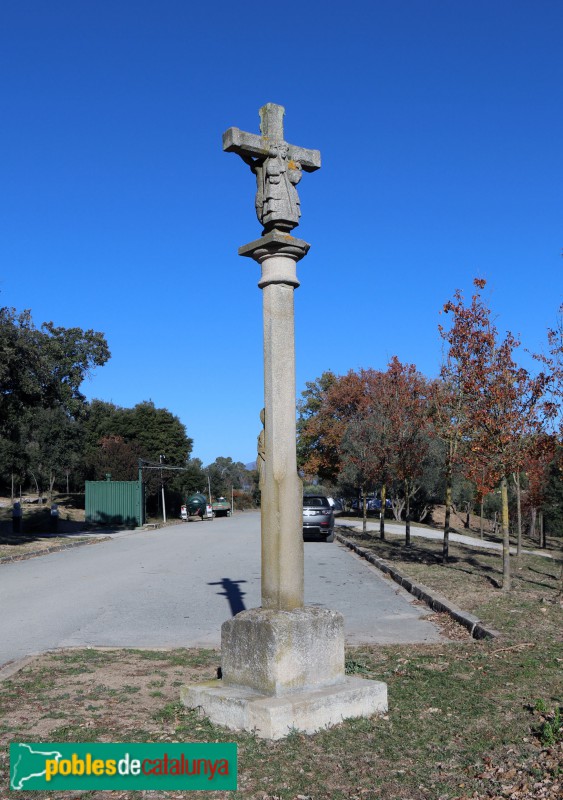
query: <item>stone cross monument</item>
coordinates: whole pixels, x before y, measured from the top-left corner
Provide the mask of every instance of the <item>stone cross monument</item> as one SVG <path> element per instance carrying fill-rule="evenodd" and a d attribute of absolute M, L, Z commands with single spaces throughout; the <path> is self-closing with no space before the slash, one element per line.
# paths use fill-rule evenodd
<path fill-rule="evenodd" d="M 384 683 L 344 677 L 344 619 L 339 612 L 304 605 L 303 539 L 302 534 L 302 486 L 296 466 L 296 397 L 295 386 L 294 291 L 297 286 L 296 265 L 309 251 L 309 244 L 290 233 L 298 225 L 301 212 L 297 187 L 303 171 L 311 172 L 321 167 L 320 153 L 285 142 L 283 126 L 284 107 L 270 103 L 260 108 L 260 136 L 230 127 L 223 136 L 223 150 L 238 154 L 256 177 L 255 211 L 263 229 L 261 238 L 239 248 L 239 255 L 254 259 L 261 267 L 259 286 L 263 292 L 264 360 L 264 408 L 261 418 L 265 427 L 260 439 L 262 607 L 241 612 L 222 625 L 222 680 L 185 687 L 181 698 L 186 706 L 200 708 L 212 721 L 236 729 L 254 730 L 263 738 L 279 739 L 295 728 L 310 733 L 349 718 L 387 711 L 387 691 Z"/>
<path fill-rule="evenodd" d="M 296 262 L 306 255 L 310 245 L 288 234 L 299 223 L 300 203 L 296 188 L 303 170 L 312 171 L 321 167 L 320 151 L 301 148 L 285 143 L 283 127 L 284 108 L 273 103 L 260 108 L 261 136 L 230 128 L 223 136 L 223 150 L 240 155 L 257 177 L 256 213 L 264 228 L 262 238 L 240 248 L 238 254 L 255 259 L 262 267 L 262 276 L 258 285 L 263 291 L 265 418 L 264 429 L 264 463 L 262 469 L 262 608 L 288 610 L 303 607 L 302 485 L 297 473 L 296 454 L 296 431 L 294 313 L 293 293 L 299 282 L 296 276 Z"/>

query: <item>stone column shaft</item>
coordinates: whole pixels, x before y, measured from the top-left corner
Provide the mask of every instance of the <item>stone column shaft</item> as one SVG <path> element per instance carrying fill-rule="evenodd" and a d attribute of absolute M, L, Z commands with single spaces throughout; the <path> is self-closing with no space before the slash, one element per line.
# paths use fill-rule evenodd
<path fill-rule="evenodd" d="M 267 256 L 262 262 L 262 279 L 259 285 L 263 290 L 265 422 L 265 459 L 262 497 L 262 608 L 288 610 L 303 607 L 304 583 L 302 525 L 302 485 L 296 468 L 296 403 L 295 386 L 294 289 L 297 285 L 295 259 L 285 255 Z"/>
<path fill-rule="evenodd" d="M 263 609 L 287 611 L 303 607 L 304 597 L 304 558 L 302 528 L 302 483 L 297 473 L 294 317 L 293 293 L 299 282 L 296 276 L 296 263 L 305 256 L 309 249 L 308 243 L 287 233 L 273 230 L 254 242 L 239 248 L 239 255 L 250 257 L 261 265 L 262 276 L 258 285 L 263 291 L 265 419 L 264 453 L 265 457 L 261 478 L 262 604 Z"/>

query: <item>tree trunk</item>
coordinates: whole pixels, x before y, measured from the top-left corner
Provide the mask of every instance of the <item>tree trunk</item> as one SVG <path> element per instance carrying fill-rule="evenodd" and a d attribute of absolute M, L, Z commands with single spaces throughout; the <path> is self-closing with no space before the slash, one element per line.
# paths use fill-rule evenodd
<path fill-rule="evenodd" d="M 385 519 L 386 497 L 386 486 L 384 482 L 381 489 L 381 502 L 380 525 L 380 539 L 383 540 L 385 539 Z"/>
<path fill-rule="evenodd" d="M 446 468 L 445 507 L 445 515 L 442 562 L 447 564 L 449 556 L 449 536 L 452 501 L 452 467 L 450 454 L 448 455 L 446 463 Z"/>
<path fill-rule="evenodd" d="M 520 473 L 514 473 L 513 477 L 516 489 L 517 513 L 517 558 L 520 562 L 522 545 L 522 529 L 521 506 L 521 498 Z"/>
<path fill-rule="evenodd" d="M 533 539 L 535 538 L 536 530 L 536 523 L 537 511 L 536 507 L 531 507 L 530 512 L 529 538 Z"/>
<path fill-rule="evenodd" d="M 544 526 L 544 515 L 542 510 L 540 510 L 539 515 L 539 524 L 540 544 L 540 548 L 545 549 L 546 547 L 546 538 Z"/>
<path fill-rule="evenodd" d="M 34 473 L 30 470 L 30 474 L 31 474 L 35 484 L 37 496 L 39 500 L 40 498 L 40 491 L 38 482 L 36 477 Z M 20 487 L 20 496 L 21 494 L 21 485 Z"/>
<path fill-rule="evenodd" d="M 403 510 L 405 506 L 405 500 L 398 497 L 397 493 L 391 500 L 393 515 L 396 522 L 401 522 Z"/>
<path fill-rule="evenodd" d="M 466 519 L 464 523 L 464 528 L 466 529 L 470 529 L 470 519 L 471 509 L 472 507 L 470 502 L 466 502 Z"/>
<path fill-rule="evenodd" d="M 508 499 L 508 492 L 506 475 L 501 482 L 502 518 L 502 531 L 503 539 L 502 546 L 503 570 L 502 591 L 510 591 L 511 586 L 510 565 L 510 551 L 509 528 Z"/>
<path fill-rule="evenodd" d="M 409 483 L 407 479 L 405 482 L 406 512 L 405 523 L 405 543 L 407 547 L 411 547 L 410 521 L 410 500 Z"/>
<path fill-rule="evenodd" d="M 366 534 L 367 530 L 367 500 L 365 491 L 365 487 L 362 487 L 363 509 L 363 534 Z"/>
<path fill-rule="evenodd" d="M 484 537 L 484 522 L 483 518 L 484 512 L 484 499 L 485 498 L 481 497 L 480 504 L 480 538 L 483 539 Z"/>

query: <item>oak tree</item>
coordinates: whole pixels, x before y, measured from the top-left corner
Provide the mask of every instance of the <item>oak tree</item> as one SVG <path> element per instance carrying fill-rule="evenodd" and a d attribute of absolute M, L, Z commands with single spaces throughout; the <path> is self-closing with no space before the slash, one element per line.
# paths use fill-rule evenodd
<path fill-rule="evenodd" d="M 503 590 L 510 590 L 510 565 L 508 499 L 508 480 L 511 474 L 521 471 L 525 461 L 526 443 L 541 427 L 542 404 L 546 385 L 546 377 L 542 372 L 534 378 L 514 360 L 514 353 L 520 343 L 509 331 L 501 341 L 488 307 L 480 294 L 487 283 L 478 278 L 474 282 L 476 290 L 468 306 L 458 289 L 453 299 L 445 304 L 444 313 L 452 315 L 452 326 L 442 334 L 449 347 L 449 356 L 460 378 L 466 402 L 464 419 L 462 423 L 462 436 L 472 451 L 487 463 L 491 476 L 501 486 L 503 545 Z"/>

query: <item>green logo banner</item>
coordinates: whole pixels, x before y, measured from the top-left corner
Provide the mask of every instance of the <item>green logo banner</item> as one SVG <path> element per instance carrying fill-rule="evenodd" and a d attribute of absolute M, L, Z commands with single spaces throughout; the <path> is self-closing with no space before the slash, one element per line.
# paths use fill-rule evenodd
<path fill-rule="evenodd" d="M 181 744 L 153 743 L 12 743 L 10 747 L 10 789 L 15 790 L 138 790 L 237 790 L 237 745 L 233 743 L 191 743 Z"/>

